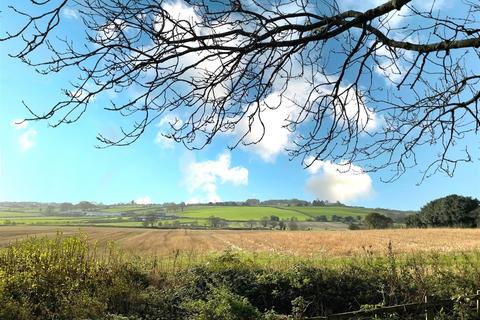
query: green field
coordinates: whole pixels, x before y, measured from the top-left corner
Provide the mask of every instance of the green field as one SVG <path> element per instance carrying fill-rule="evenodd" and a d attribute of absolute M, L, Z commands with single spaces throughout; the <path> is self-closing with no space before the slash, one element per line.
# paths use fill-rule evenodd
<path fill-rule="evenodd" d="M 129 206 L 116 206 L 99 210 L 100 212 L 115 213 L 122 212 L 126 212 L 139 210 L 143 210 L 147 209 L 143 206 L 133 205 Z"/>
<path fill-rule="evenodd" d="M 323 215 L 330 219 L 334 215 L 345 217 L 343 216 L 364 216 L 371 212 L 371 209 L 337 206 L 315 207 L 266 207 L 260 206 L 256 207 L 238 206 L 222 206 L 214 207 L 207 206 L 203 207 L 195 207 L 191 209 L 187 208 L 184 213 L 176 213 L 182 217 L 199 218 L 206 218 L 213 216 L 232 221 L 238 221 L 259 220 L 263 217 L 269 217 L 273 215 L 285 220 L 291 218 L 295 218 L 302 221 Z"/>
<path fill-rule="evenodd" d="M 24 212 L 6 211 L 0 211 L 0 218 L 15 218 L 30 217 L 34 217 L 41 216 L 41 214 L 40 213 L 30 212 Z"/>
<path fill-rule="evenodd" d="M 294 211 L 298 213 L 303 214 L 309 217 L 314 217 L 323 215 L 330 219 L 334 215 L 345 217 L 346 216 L 354 216 L 352 217 L 360 216 L 364 216 L 373 211 L 375 211 L 371 209 L 361 208 L 338 206 L 327 206 L 323 207 L 287 207 L 284 209 Z"/>
<path fill-rule="evenodd" d="M 187 208 L 183 213 L 176 213 L 183 217 L 198 218 L 202 218 L 204 219 L 213 216 L 232 221 L 238 221 L 259 220 L 263 217 L 269 217 L 274 215 L 282 219 L 297 218 L 300 222 L 310 218 L 306 215 L 292 210 L 287 210 L 274 207 L 267 207 L 227 206 L 214 207 L 206 206 L 204 207 L 196 207 L 192 209 Z"/>
<path fill-rule="evenodd" d="M 0 224 L 7 225 L 13 224 L 32 225 L 56 225 L 103 226 L 144 227 L 143 219 L 148 219 L 149 216 L 156 216 L 154 226 L 160 225 L 164 227 L 174 225 L 209 226 L 208 218 L 213 216 L 229 221 L 228 226 L 232 228 L 246 227 L 246 221 L 259 221 L 266 217 L 276 216 L 281 220 L 295 219 L 303 223 L 315 223 L 305 221 L 312 221 L 315 217 L 324 215 L 331 223 L 333 214 L 340 217 L 351 216 L 355 218 L 359 216 L 364 216 L 373 211 L 374 209 L 340 206 L 309 207 L 295 206 L 187 206 L 183 210 L 179 207 L 173 209 L 160 206 L 119 205 L 96 210 L 102 212 L 114 213 L 125 212 L 123 216 L 69 216 L 57 214 L 45 216 L 40 213 L 38 208 L 16 208 L 0 209 Z M 331 229 L 329 225 L 302 226 L 309 229 Z M 157 215 L 166 212 L 168 217 L 163 219 Z"/>

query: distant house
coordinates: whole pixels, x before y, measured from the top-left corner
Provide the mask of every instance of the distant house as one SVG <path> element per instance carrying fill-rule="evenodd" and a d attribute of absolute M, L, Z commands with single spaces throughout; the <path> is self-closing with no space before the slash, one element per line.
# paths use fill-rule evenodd
<path fill-rule="evenodd" d="M 83 216 L 87 213 L 85 211 L 77 209 L 73 209 L 75 210 L 67 210 L 61 211 L 60 210 L 59 215 L 70 216 Z"/>

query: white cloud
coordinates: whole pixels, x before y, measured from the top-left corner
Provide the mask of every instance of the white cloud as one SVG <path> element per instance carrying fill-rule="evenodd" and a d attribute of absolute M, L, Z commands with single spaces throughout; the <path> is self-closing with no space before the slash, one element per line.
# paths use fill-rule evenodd
<path fill-rule="evenodd" d="M 65 8 L 62 10 L 62 14 L 65 18 L 70 19 L 79 19 L 79 16 L 77 11 L 73 9 L 69 8 Z"/>
<path fill-rule="evenodd" d="M 266 98 L 261 104 L 261 111 L 254 116 L 252 124 L 247 117 L 239 124 L 236 130 L 239 135 L 249 132 L 244 142 L 248 150 L 253 152 L 260 156 L 266 162 L 273 162 L 280 153 L 284 151 L 289 142 L 291 132 L 284 127 L 292 111 L 291 106 L 286 103 L 280 103 L 282 97 L 277 93 L 273 93 Z M 276 107 L 276 109 L 271 109 L 267 106 Z"/>
<path fill-rule="evenodd" d="M 209 160 L 201 162 L 191 161 L 184 167 L 184 181 L 189 193 L 194 197 L 188 201 L 189 203 L 208 202 L 219 202 L 221 199 L 217 191 L 217 185 L 220 184 L 230 183 L 236 186 L 244 185 L 248 185 L 248 170 L 243 167 L 231 167 L 231 157 L 229 153 L 224 153 L 219 156 L 217 160 Z"/>
<path fill-rule="evenodd" d="M 326 86 L 318 87 L 314 90 L 310 81 L 300 77 L 293 77 L 289 80 L 286 88 L 282 87 L 283 83 L 274 83 L 273 92 L 260 102 L 260 111 L 255 113 L 256 105 L 245 106 L 250 111 L 231 132 L 238 138 L 245 136 L 242 142 L 246 149 L 258 155 L 264 162 L 272 162 L 292 143 L 293 133 L 286 127 L 297 114 L 302 106 L 309 105 L 322 93 L 320 88 L 330 90 Z M 171 38 L 196 38 L 191 35 L 202 35 L 227 31 L 230 25 L 204 27 L 202 18 L 195 13 L 194 9 L 183 1 L 178 0 L 173 2 L 164 2 L 161 7 L 170 14 L 169 18 L 159 15 L 155 17 L 153 26 L 155 30 L 162 33 Z M 359 127 L 368 131 L 375 129 L 378 123 L 375 113 L 371 111 L 364 105 L 359 106 L 352 91 L 345 94 L 345 111 L 338 114 L 345 120 L 359 121 Z M 229 59 L 225 56 L 220 58 L 209 59 L 200 63 L 194 68 L 190 69 L 179 77 L 188 80 L 184 83 L 207 80 L 209 74 L 222 67 L 222 59 Z M 223 98 L 227 92 L 230 81 L 226 80 L 218 85 L 201 98 L 208 100 Z M 182 55 L 178 63 L 179 68 L 197 63 L 210 53 L 201 52 Z M 166 136 L 165 124 L 159 123 L 160 128 L 154 142 L 163 148 L 170 149 L 175 145 Z M 150 55 L 154 55 L 159 46 L 169 46 L 166 42 L 144 48 Z M 225 40 L 222 44 L 234 46 L 243 40 L 240 37 Z M 295 6 L 288 6 L 282 9 L 293 12 L 302 9 Z M 187 45 L 192 49 L 200 44 L 193 40 Z M 313 82 L 317 84 L 325 80 L 320 77 Z M 176 20 L 177 24 L 172 23 L 169 19 Z M 280 78 L 278 82 L 282 82 L 285 80 Z M 332 117 L 335 112 L 331 111 Z M 253 116 L 250 120 L 248 116 Z"/>
<path fill-rule="evenodd" d="M 135 200 L 135 203 L 139 205 L 147 205 L 152 204 L 152 201 L 150 197 L 148 196 L 143 196 L 145 197 L 140 197 Z"/>
<path fill-rule="evenodd" d="M 122 30 L 124 30 L 128 27 L 125 21 L 121 19 L 116 19 L 112 22 L 108 23 L 99 29 L 97 33 L 97 38 L 96 40 L 104 44 L 108 43 L 110 41 L 115 40 Z"/>
<path fill-rule="evenodd" d="M 277 156 L 283 152 L 290 143 L 292 132 L 286 127 L 291 119 L 298 113 L 300 107 L 306 104 L 312 87 L 301 77 L 296 79 L 291 79 L 285 91 L 277 90 L 266 97 L 260 104 L 260 113 L 257 112 L 250 123 L 248 117 L 245 117 L 235 130 L 238 136 L 242 136 L 248 132 L 244 142 L 246 148 L 260 156 L 266 162 L 274 162 Z M 257 105 L 252 105 L 248 107 L 251 111 L 249 115 L 253 113 Z M 309 98 L 314 99 L 314 95 Z"/>
<path fill-rule="evenodd" d="M 351 123 L 357 123 L 359 129 L 368 133 L 372 133 L 379 127 L 380 121 L 374 111 L 368 108 L 364 101 L 359 97 L 357 95 L 355 91 L 351 89 L 346 89 L 341 87 L 340 90 L 344 92 L 341 93 L 339 99 L 342 101 L 335 104 L 336 114 L 339 120 Z"/>
<path fill-rule="evenodd" d="M 282 153 L 292 142 L 294 133 L 287 128 L 290 120 L 294 120 L 302 109 L 309 110 L 311 114 L 316 113 L 318 98 L 323 95 L 330 95 L 333 89 L 333 85 L 325 85 L 329 83 L 334 83 L 334 79 L 329 79 L 324 76 L 318 76 L 315 80 L 315 84 L 325 84 L 314 89 L 311 83 L 302 78 L 293 78 L 289 80 L 287 90 L 276 90 L 265 98 L 260 104 L 260 111 L 255 114 L 251 120 L 247 116 L 239 123 L 235 131 L 239 138 L 247 133 L 243 142 L 246 148 L 260 156 L 266 162 L 274 162 L 277 156 Z M 367 106 L 361 98 L 357 98 L 355 91 L 344 87 L 340 87 L 340 93 L 334 110 L 330 110 L 331 117 L 337 117 L 337 121 L 344 122 L 358 123 L 358 131 L 371 133 L 375 131 L 381 122 L 376 113 Z M 253 114 L 258 107 L 255 105 L 249 105 L 249 116 Z M 305 120 L 306 125 L 314 120 L 310 117 Z"/>
<path fill-rule="evenodd" d="M 175 145 L 175 141 L 165 136 L 159 131 L 156 136 L 154 142 L 162 149 L 174 149 Z"/>
<path fill-rule="evenodd" d="M 413 54 L 409 51 L 404 50 L 400 49 L 396 49 L 395 52 L 390 51 L 386 46 L 381 46 L 376 49 L 375 53 L 379 62 L 379 64 L 375 66 L 374 71 L 381 76 L 383 76 L 387 84 L 395 84 L 400 82 L 406 74 L 408 69 L 409 68 L 405 62 L 413 60 Z M 405 39 L 411 42 L 416 42 L 412 39 Z"/>
<path fill-rule="evenodd" d="M 167 135 L 173 130 L 182 126 L 183 121 L 173 114 L 169 114 L 161 118 L 157 126 L 159 130 L 156 135 L 154 142 L 162 149 L 173 149 L 175 146 L 175 141 L 172 139 L 165 136 Z"/>
<path fill-rule="evenodd" d="M 16 130 L 25 129 L 28 127 L 28 122 L 23 120 L 24 119 L 16 119 L 12 121 L 11 124 Z"/>
<path fill-rule="evenodd" d="M 312 156 L 306 160 L 306 163 L 311 165 L 307 170 L 311 175 L 306 184 L 306 190 L 317 198 L 322 200 L 346 202 L 371 196 L 373 192 L 372 178 L 360 167 L 352 164 L 349 165 L 345 163 L 337 164 L 327 161 L 314 160 Z"/>
<path fill-rule="evenodd" d="M 154 16 L 153 28 L 168 38 L 173 39 L 182 39 L 189 38 L 193 40 L 185 44 L 185 51 L 202 45 L 194 39 L 198 36 L 213 34 L 229 31 L 235 26 L 224 21 L 217 23 L 214 21 L 209 21 L 208 26 L 196 12 L 192 6 L 181 0 L 171 2 L 166 2 L 162 3 L 162 9 L 170 15 L 166 17 L 164 13 Z M 206 52 L 204 51 L 192 52 L 180 55 L 182 49 L 175 48 L 178 54 L 178 67 L 176 71 L 179 71 L 189 66 L 195 65 L 195 67 L 184 70 L 178 78 L 187 80 L 186 84 L 191 81 L 196 81 L 208 78 L 211 73 L 223 66 L 225 61 L 229 59 L 229 55 L 225 53 L 212 56 L 213 50 Z M 226 95 L 227 80 L 214 86 L 213 90 L 209 91 L 207 95 L 202 97 L 204 100 L 217 99 Z M 229 38 L 222 38 L 222 40 L 205 40 L 205 43 L 212 45 L 237 46 L 240 41 L 239 37 L 233 35 Z M 160 43 L 147 47 L 145 52 L 151 55 L 155 55 L 159 48 L 163 51 L 169 51 L 175 49 L 167 43 Z"/>
<path fill-rule="evenodd" d="M 36 140 L 37 132 L 34 128 L 30 128 L 20 135 L 19 139 L 18 139 L 20 147 L 20 150 L 24 152 L 30 149 L 36 144 Z"/>

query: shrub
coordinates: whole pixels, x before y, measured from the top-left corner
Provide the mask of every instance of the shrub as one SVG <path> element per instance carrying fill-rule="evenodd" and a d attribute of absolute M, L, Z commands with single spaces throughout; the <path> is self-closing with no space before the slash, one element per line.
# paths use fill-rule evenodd
<path fill-rule="evenodd" d="M 210 292 L 206 300 L 199 299 L 185 302 L 182 307 L 187 310 L 188 318 L 194 320 L 250 320 L 261 319 L 261 314 L 246 298 L 233 293 L 224 287 L 212 287 Z"/>

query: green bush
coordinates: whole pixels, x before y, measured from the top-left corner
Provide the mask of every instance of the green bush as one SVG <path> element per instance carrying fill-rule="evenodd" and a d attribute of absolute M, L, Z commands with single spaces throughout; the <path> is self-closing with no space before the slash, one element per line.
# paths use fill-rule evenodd
<path fill-rule="evenodd" d="M 262 317 L 259 311 L 246 298 L 233 293 L 224 287 L 212 287 L 210 292 L 206 300 L 201 299 L 189 301 L 187 301 L 182 305 L 188 315 L 189 313 L 188 319 L 197 320 L 250 320 L 261 319 Z"/>

